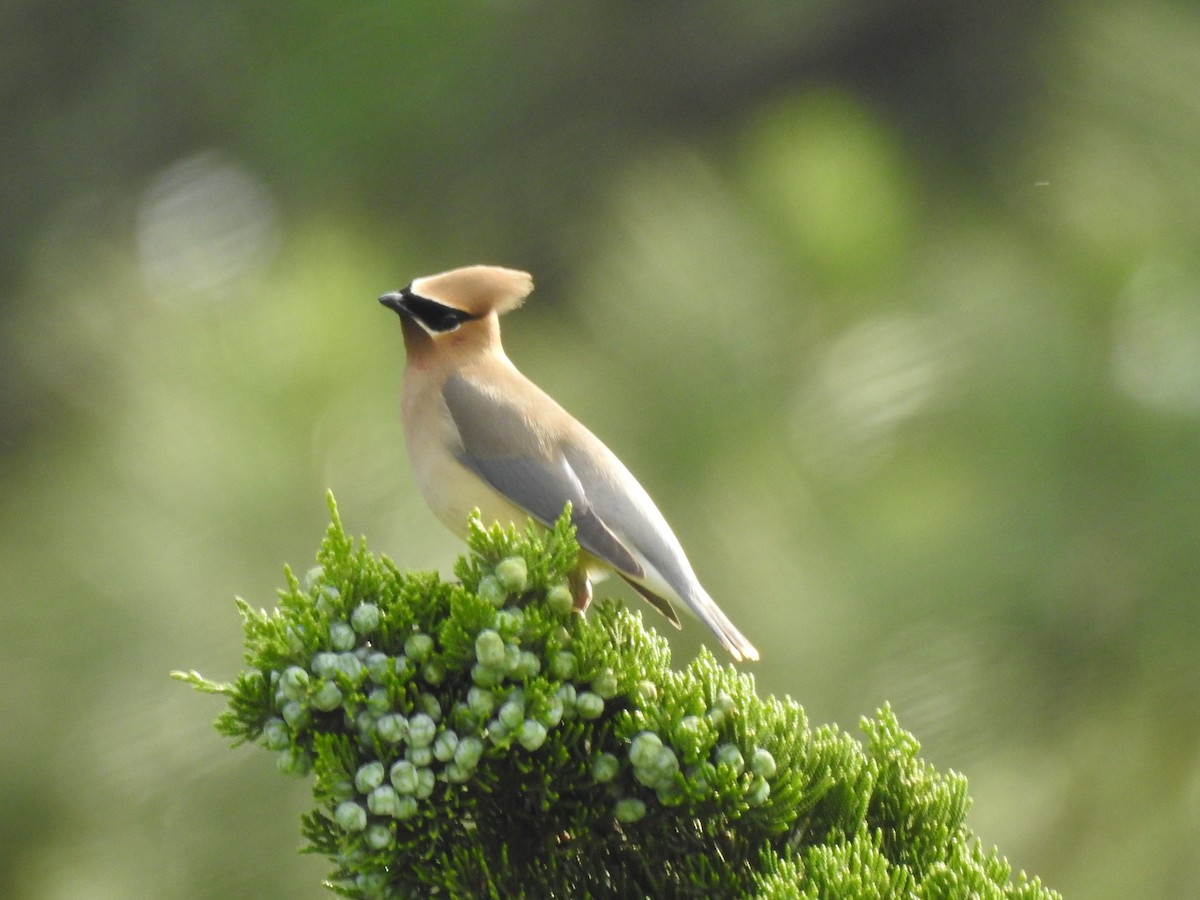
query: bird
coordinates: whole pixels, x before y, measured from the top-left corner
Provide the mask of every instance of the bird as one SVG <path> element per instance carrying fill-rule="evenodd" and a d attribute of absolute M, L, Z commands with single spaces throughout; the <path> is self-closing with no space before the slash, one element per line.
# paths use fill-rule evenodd
<path fill-rule="evenodd" d="M 415 279 L 402 289 L 383 294 L 378 301 L 399 315 L 406 355 L 400 410 L 409 458 L 418 489 L 437 519 L 461 537 L 470 513 L 477 508 L 483 522 L 518 523 L 530 518 L 549 529 L 569 502 L 581 555 L 571 579 L 577 609 L 586 610 L 594 582 L 614 571 L 678 628 L 682 627 L 673 602 L 695 613 L 736 661 L 759 660 L 759 653 L 703 589 L 676 536 L 644 488 L 605 444 L 516 368 L 502 348 L 499 317 L 519 307 L 534 289 L 530 273 L 489 265 L 471 265 Z"/>

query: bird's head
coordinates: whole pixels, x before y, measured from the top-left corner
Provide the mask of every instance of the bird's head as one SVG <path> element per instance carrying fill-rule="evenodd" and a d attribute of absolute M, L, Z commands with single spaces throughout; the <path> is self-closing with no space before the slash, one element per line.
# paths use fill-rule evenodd
<path fill-rule="evenodd" d="M 481 342 L 498 333 L 495 321 L 498 316 L 518 307 L 533 289 L 532 277 L 526 272 L 493 266 L 474 265 L 416 279 L 403 289 L 385 294 L 379 298 L 380 303 L 398 313 L 406 324 L 406 335 L 414 324 L 433 342 L 438 343 L 443 336 L 455 334 L 454 344 L 466 343 L 477 332 Z"/>

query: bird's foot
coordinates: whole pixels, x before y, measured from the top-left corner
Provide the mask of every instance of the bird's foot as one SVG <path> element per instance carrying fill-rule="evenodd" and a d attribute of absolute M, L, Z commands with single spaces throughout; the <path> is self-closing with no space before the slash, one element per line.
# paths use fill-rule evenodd
<path fill-rule="evenodd" d="M 572 574 L 569 580 L 574 599 L 574 608 L 581 613 L 585 612 L 592 599 L 592 589 L 590 581 L 585 573 L 578 572 Z"/>

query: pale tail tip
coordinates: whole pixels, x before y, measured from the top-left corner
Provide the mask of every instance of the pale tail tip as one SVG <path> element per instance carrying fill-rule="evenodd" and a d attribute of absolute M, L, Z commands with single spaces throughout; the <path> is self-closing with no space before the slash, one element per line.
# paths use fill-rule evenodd
<path fill-rule="evenodd" d="M 737 639 L 727 639 L 722 641 L 725 647 L 737 662 L 743 662 L 750 661 L 755 662 L 760 660 L 760 655 L 758 650 L 743 637 L 739 635 Z"/>
<path fill-rule="evenodd" d="M 716 621 L 708 624 L 722 645 L 737 662 L 756 661 L 760 659 L 759 651 L 713 604 L 710 609 L 716 613 L 713 617 Z"/>

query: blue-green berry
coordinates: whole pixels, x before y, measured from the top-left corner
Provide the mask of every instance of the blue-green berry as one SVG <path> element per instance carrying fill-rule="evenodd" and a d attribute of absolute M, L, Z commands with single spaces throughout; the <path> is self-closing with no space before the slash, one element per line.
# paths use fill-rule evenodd
<path fill-rule="evenodd" d="M 384 684 L 391 671 L 391 659 L 387 654 L 377 651 L 369 654 L 364 661 L 368 676 L 375 684 Z"/>
<path fill-rule="evenodd" d="M 280 750 L 290 745 L 290 733 L 287 725 L 284 720 L 277 718 L 271 718 L 263 725 L 263 740 L 266 747 L 272 750 Z"/>
<path fill-rule="evenodd" d="M 656 789 L 656 796 L 660 804 L 667 807 L 673 807 L 681 804 L 685 798 L 685 793 L 683 787 L 675 781 L 660 783 Z"/>
<path fill-rule="evenodd" d="M 644 766 L 634 765 L 634 777 L 641 784 L 656 789 L 664 789 L 674 781 L 679 769 L 678 759 L 673 750 L 664 746 L 659 749 L 653 758 Z"/>
<path fill-rule="evenodd" d="M 350 623 L 355 632 L 361 635 L 366 635 L 372 633 L 378 628 L 380 621 L 380 609 L 373 603 L 362 603 L 351 614 Z"/>
<path fill-rule="evenodd" d="M 470 710 L 481 719 L 487 719 L 495 710 L 497 703 L 495 695 L 492 691 L 474 685 L 468 690 L 467 701 Z"/>
<path fill-rule="evenodd" d="M 537 717 L 538 721 L 548 728 L 552 728 L 558 725 L 563 719 L 564 707 L 562 701 L 556 696 L 551 696 L 543 703 L 542 708 Z"/>
<path fill-rule="evenodd" d="M 462 768 L 458 763 L 452 761 L 446 765 L 442 771 L 443 778 L 450 783 L 465 783 L 470 777 L 473 771 Z"/>
<path fill-rule="evenodd" d="M 348 800 L 353 800 L 357 798 L 358 793 L 352 780 L 348 779 L 340 779 L 333 784 L 330 790 L 330 796 L 336 802 L 340 802 Z"/>
<path fill-rule="evenodd" d="M 376 722 L 376 717 L 370 711 L 363 709 L 355 717 L 355 727 L 362 741 L 365 741 L 364 746 L 368 746 L 375 734 Z"/>
<path fill-rule="evenodd" d="M 505 660 L 505 642 L 497 631 L 490 629 L 485 629 L 478 634 L 475 643 L 475 654 L 479 664 L 491 668 L 503 668 Z"/>
<path fill-rule="evenodd" d="M 674 730 L 675 744 L 685 750 L 685 756 L 689 750 L 695 753 L 706 732 L 705 721 L 701 716 L 689 715 L 683 717 L 676 725 Z"/>
<path fill-rule="evenodd" d="M 355 883 L 358 893 L 363 897 L 372 900 L 384 897 L 389 876 L 387 872 L 375 870 L 376 871 L 363 872 L 356 876 Z"/>
<path fill-rule="evenodd" d="M 422 768 L 418 770 L 418 784 L 414 795 L 418 799 L 427 799 L 432 793 L 436 783 L 436 778 L 434 772 L 429 768 Z"/>
<path fill-rule="evenodd" d="M 680 771 L 680 766 L 676 754 L 669 748 L 664 748 L 657 767 L 657 777 L 655 787 L 662 790 L 666 785 L 676 783 L 676 777 Z"/>
<path fill-rule="evenodd" d="M 294 730 L 298 730 L 309 724 L 310 720 L 309 712 L 307 707 L 304 703 L 297 701 L 290 701 L 281 707 L 281 714 L 285 722 Z"/>
<path fill-rule="evenodd" d="M 392 785 L 381 785 L 371 790 L 367 798 L 368 807 L 371 813 L 381 816 L 394 816 L 399 804 L 400 796 Z"/>
<path fill-rule="evenodd" d="M 749 788 L 746 792 L 745 797 L 747 803 L 752 806 L 759 806 L 766 802 L 770 794 L 770 786 L 766 779 L 760 776 L 756 776 L 752 781 Z"/>
<path fill-rule="evenodd" d="M 359 767 L 355 774 L 355 787 L 360 794 L 367 794 L 383 783 L 385 775 L 384 765 L 378 761 L 372 761 Z"/>
<path fill-rule="evenodd" d="M 357 635 L 349 623 L 338 621 L 331 624 L 329 630 L 331 644 L 335 650 L 348 651 L 354 648 L 357 643 Z"/>
<path fill-rule="evenodd" d="M 564 584 L 557 584 L 547 592 L 546 601 L 552 613 L 560 618 L 565 618 L 574 610 L 574 598 L 568 586 Z"/>
<path fill-rule="evenodd" d="M 404 647 L 405 654 L 416 663 L 420 664 L 426 660 L 432 652 L 434 645 L 433 639 L 430 635 L 418 632 L 411 635 L 407 638 Z"/>
<path fill-rule="evenodd" d="M 311 591 L 323 578 L 324 574 L 324 570 L 323 566 L 317 565 L 309 569 L 305 574 L 303 580 L 303 584 L 306 591 Z"/>
<path fill-rule="evenodd" d="M 712 707 L 708 710 L 707 715 L 714 727 L 720 727 L 732 716 L 736 713 L 736 705 L 732 698 L 727 694 L 721 694 L 716 698 Z"/>
<path fill-rule="evenodd" d="M 477 589 L 478 596 L 493 606 L 498 608 L 503 606 L 507 598 L 507 592 L 498 579 L 490 574 L 480 579 Z"/>
<path fill-rule="evenodd" d="M 489 688 L 495 687 L 503 682 L 505 675 L 503 670 L 476 663 L 472 667 L 471 672 L 472 680 L 478 687 Z"/>
<path fill-rule="evenodd" d="M 392 706 L 390 696 L 388 690 L 384 688 L 376 688 L 366 697 L 366 708 L 373 714 L 377 716 L 381 716 L 389 712 Z"/>
<path fill-rule="evenodd" d="M 505 645 L 505 655 L 504 662 L 502 667 L 506 673 L 515 673 L 520 663 L 521 657 L 521 652 L 518 646 L 512 642 Z"/>
<path fill-rule="evenodd" d="M 476 718 L 469 706 L 464 700 L 456 700 L 446 715 L 446 720 L 449 724 L 449 726 L 461 731 L 467 731 L 472 730 L 467 725 L 475 721 Z"/>
<path fill-rule="evenodd" d="M 646 814 L 646 807 L 644 802 L 637 798 L 623 798 L 614 805 L 614 815 L 619 822 L 630 824 L 641 820 Z"/>
<path fill-rule="evenodd" d="M 418 807 L 417 796 L 406 794 L 399 797 L 397 804 L 397 808 L 394 814 L 394 818 L 401 820 L 410 818 L 418 812 Z"/>
<path fill-rule="evenodd" d="M 552 678 L 561 681 L 571 678 L 575 674 L 576 666 L 576 660 L 574 655 L 568 651 L 558 651 L 551 659 L 549 665 L 549 672 Z"/>
<path fill-rule="evenodd" d="M 460 740 L 457 745 L 454 756 L 455 762 L 464 769 L 470 770 L 474 769 L 480 760 L 484 749 L 483 743 L 479 738 L 471 736 Z"/>
<path fill-rule="evenodd" d="M 394 836 L 391 829 L 387 825 L 380 823 L 376 823 L 368 826 L 365 833 L 365 839 L 367 843 L 372 849 L 379 850 L 389 849 L 394 843 Z"/>
<path fill-rule="evenodd" d="M 715 757 L 715 761 L 718 766 L 726 766 L 732 768 L 735 772 L 739 773 L 744 770 L 745 764 L 744 758 L 739 748 L 735 744 L 727 743 L 719 746 L 716 751 Z"/>
<path fill-rule="evenodd" d="M 375 725 L 375 734 L 383 741 L 390 744 L 397 744 L 407 736 L 408 728 L 408 723 L 406 718 L 399 714 L 392 713 L 385 715 L 378 719 Z"/>
<path fill-rule="evenodd" d="M 593 678 L 591 686 L 593 691 L 604 699 L 611 699 L 616 696 L 618 689 L 618 681 L 611 669 L 606 669 Z"/>
<path fill-rule="evenodd" d="M 418 785 L 418 768 L 409 760 L 400 760 L 393 764 L 390 770 L 389 777 L 392 784 L 398 792 L 405 794 L 414 793 Z"/>
<path fill-rule="evenodd" d="M 429 693 L 421 693 L 417 699 L 417 707 L 423 712 L 436 722 L 440 721 L 442 717 L 442 710 L 440 702 L 437 697 Z"/>
<path fill-rule="evenodd" d="M 526 719 L 522 724 L 517 732 L 517 739 L 525 749 L 532 751 L 536 750 L 544 744 L 548 733 L 546 727 L 534 719 Z"/>
<path fill-rule="evenodd" d="M 522 610 L 518 608 L 507 608 L 500 610 L 496 617 L 496 629 L 509 636 L 515 636 L 520 632 L 524 624 L 524 614 Z"/>
<path fill-rule="evenodd" d="M 652 767 L 658 759 L 659 754 L 663 748 L 662 740 L 656 733 L 649 731 L 643 731 L 636 736 L 631 743 L 629 753 L 630 761 L 635 768 L 644 769 Z"/>
<path fill-rule="evenodd" d="M 431 765 L 434 760 L 432 746 L 423 746 L 417 747 L 409 746 L 405 754 L 406 758 L 418 767 L 426 767 Z"/>
<path fill-rule="evenodd" d="M 328 712 L 338 708 L 342 702 L 343 695 L 339 687 L 331 681 L 323 681 L 311 697 L 311 705 L 318 710 Z"/>
<path fill-rule="evenodd" d="M 346 651 L 338 655 L 338 670 L 347 677 L 352 684 L 356 685 L 362 682 L 366 674 L 366 670 L 363 664 L 353 652 Z"/>
<path fill-rule="evenodd" d="M 522 698 L 514 697 L 506 701 L 500 708 L 497 717 L 506 728 L 511 731 L 517 729 L 525 719 L 524 703 Z"/>
<path fill-rule="evenodd" d="M 423 747 L 431 745 L 435 737 L 437 729 L 435 723 L 431 717 L 423 713 L 419 713 L 409 718 L 408 740 L 411 747 Z"/>
<path fill-rule="evenodd" d="M 290 666 L 285 669 L 280 678 L 279 687 L 283 694 L 288 700 L 301 701 L 305 699 L 310 679 L 307 671 L 297 666 Z"/>
<path fill-rule="evenodd" d="M 453 730 L 447 730 L 439 733 L 433 744 L 433 754 L 436 759 L 442 762 L 447 762 L 453 758 L 459 741 L 458 735 Z"/>
<path fill-rule="evenodd" d="M 638 703 L 643 706 L 651 706 L 657 699 L 658 695 L 657 686 L 653 681 L 647 680 L 642 680 L 636 685 L 635 692 Z"/>
<path fill-rule="evenodd" d="M 528 575 L 527 564 L 524 558 L 515 556 L 506 558 L 498 563 L 495 568 L 495 576 L 502 586 L 511 593 L 519 593 L 525 590 L 527 583 Z"/>
<path fill-rule="evenodd" d="M 339 671 L 338 662 L 338 654 L 325 651 L 315 654 L 311 661 L 311 668 L 314 674 L 323 678 L 328 678 Z"/>
<path fill-rule="evenodd" d="M 752 754 L 749 764 L 749 770 L 754 774 L 766 778 L 772 777 L 777 772 L 777 764 L 772 754 L 767 750 L 763 748 L 756 748 Z"/>
<path fill-rule="evenodd" d="M 335 822 L 346 832 L 361 832 L 366 828 L 368 819 L 366 810 L 355 801 L 345 801 L 338 805 L 334 814 Z"/>
<path fill-rule="evenodd" d="M 446 670 L 444 664 L 438 659 L 430 659 L 422 665 L 421 674 L 424 681 L 431 686 L 436 686 L 440 685 L 444 682 L 446 675 Z"/>
<path fill-rule="evenodd" d="M 312 761 L 308 754 L 296 748 L 290 747 L 281 752 L 277 760 L 277 768 L 282 774 L 303 776 L 308 774 L 312 766 Z"/>
<path fill-rule="evenodd" d="M 604 700 L 599 694 L 589 691 L 578 694 L 575 706 L 576 710 L 581 719 L 592 720 L 597 718 L 603 714 L 605 705 Z"/>
<path fill-rule="evenodd" d="M 620 763 L 616 756 L 608 753 L 600 753 L 593 758 L 591 769 L 594 780 L 599 783 L 608 783 L 619 773 Z"/>
<path fill-rule="evenodd" d="M 563 706 L 563 713 L 562 718 L 566 720 L 573 719 L 576 715 L 575 705 L 577 698 L 577 692 L 575 687 L 570 682 L 559 686 L 555 693 L 555 697 L 560 700 Z"/>
<path fill-rule="evenodd" d="M 539 657 L 534 653 L 530 651 L 520 651 L 517 665 L 513 671 L 514 675 L 519 678 L 527 679 L 535 677 L 540 672 L 541 666 L 541 662 Z"/>
<path fill-rule="evenodd" d="M 291 626 L 288 626 L 285 632 L 288 648 L 293 655 L 299 655 L 305 650 L 304 629 Z"/>

